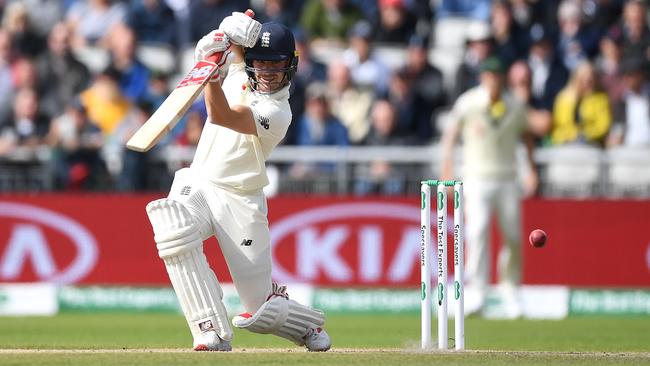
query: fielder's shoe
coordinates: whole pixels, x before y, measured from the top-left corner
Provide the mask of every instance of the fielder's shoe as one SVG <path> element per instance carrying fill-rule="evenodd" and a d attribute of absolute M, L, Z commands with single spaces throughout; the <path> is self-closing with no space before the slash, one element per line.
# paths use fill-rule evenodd
<path fill-rule="evenodd" d="M 304 336 L 306 348 L 311 352 L 324 352 L 330 349 L 331 345 L 331 340 L 329 336 L 325 330 L 320 327 L 315 328 L 311 328 L 305 336 Z"/>
<path fill-rule="evenodd" d="M 231 351 L 232 349 L 231 342 L 223 340 L 219 337 L 215 331 L 209 331 L 201 334 L 198 338 L 194 340 L 194 351 Z"/>

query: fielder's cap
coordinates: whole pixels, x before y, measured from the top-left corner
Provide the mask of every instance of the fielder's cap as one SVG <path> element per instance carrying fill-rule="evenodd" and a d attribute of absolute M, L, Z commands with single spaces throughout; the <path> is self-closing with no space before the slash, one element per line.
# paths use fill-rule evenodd
<path fill-rule="evenodd" d="M 372 27 L 370 23 L 366 21 L 362 20 L 355 23 L 352 27 L 349 32 L 349 37 L 356 37 L 364 39 L 370 39 L 372 35 Z"/>
<path fill-rule="evenodd" d="M 482 72 L 503 73 L 504 69 L 503 63 L 502 62 L 498 57 L 494 56 L 490 56 L 484 60 L 480 63 L 480 71 Z"/>

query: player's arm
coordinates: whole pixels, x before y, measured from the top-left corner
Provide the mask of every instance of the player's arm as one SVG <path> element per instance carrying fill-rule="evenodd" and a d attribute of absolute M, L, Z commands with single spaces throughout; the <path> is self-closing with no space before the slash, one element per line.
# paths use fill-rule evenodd
<path fill-rule="evenodd" d="M 457 99 L 450 114 L 451 123 L 447 125 L 441 138 L 441 176 L 443 180 L 450 180 L 454 179 L 453 172 L 453 165 L 454 149 L 457 142 L 459 141 L 461 132 L 464 105 L 467 103 L 462 96 Z"/>
<path fill-rule="evenodd" d="M 253 19 L 253 12 L 249 10 L 245 14 L 236 12 L 231 16 L 226 17 L 216 32 L 222 32 L 222 37 L 211 37 L 212 33 L 202 39 L 197 45 L 196 52 L 197 58 L 202 58 L 223 51 L 221 62 L 218 62 L 222 70 L 227 70 L 230 63 L 240 63 L 244 61 L 244 54 L 243 47 L 252 47 L 255 43 L 262 25 Z M 226 127 L 241 133 L 256 135 L 257 133 L 253 114 L 250 108 L 244 105 L 229 105 L 221 86 L 221 82 L 218 78 L 206 86 L 204 93 L 209 122 Z"/>
<path fill-rule="evenodd" d="M 236 105 L 230 106 L 227 100 L 219 82 L 208 83 L 208 85 L 205 90 L 205 100 L 208 116 L 208 122 L 229 128 L 240 133 L 257 135 L 256 127 L 252 111 L 248 106 L 242 105 Z"/>
<path fill-rule="evenodd" d="M 256 135 L 257 133 L 254 118 L 251 110 L 248 106 L 242 105 L 236 105 L 230 106 L 221 87 L 221 81 L 208 83 L 204 91 L 205 100 L 209 122 L 228 128 L 241 133 Z M 230 49 L 233 55 L 232 60 L 233 63 L 241 63 L 244 59 L 243 49 L 240 45 L 231 44 Z M 227 67 L 227 64 L 221 67 Z"/>

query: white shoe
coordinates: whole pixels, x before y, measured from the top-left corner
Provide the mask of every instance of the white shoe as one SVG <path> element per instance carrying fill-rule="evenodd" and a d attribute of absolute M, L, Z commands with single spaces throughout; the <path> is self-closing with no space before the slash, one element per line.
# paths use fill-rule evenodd
<path fill-rule="evenodd" d="M 306 348 L 311 352 L 324 352 L 330 349 L 331 345 L 331 340 L 329 336 L 325 330 L 320 327 L 315 328 L 311 328 L 308 332 L 304 337 L 305 343 Z"/>
<path fill-rule="evenodd" d="M 215 331 L 209 331 L 202 334 L 196 339 L 194 341 L 194 351 L 231 351 L 232 349 L 231 342 L 223 340 L 219 337 Z"/>

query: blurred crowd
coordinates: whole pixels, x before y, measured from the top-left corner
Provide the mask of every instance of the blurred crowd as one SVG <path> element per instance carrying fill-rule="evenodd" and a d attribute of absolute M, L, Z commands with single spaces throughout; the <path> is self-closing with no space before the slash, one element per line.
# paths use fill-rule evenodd
<path fill-rule="evenodd" d="M 124 142 L 157 108 L 187 69 L 187 58 L 199 38 L 213 29 L 231 12 L 253 7 L 260 22 L 277 21 L 293 28 L 301 61 L 291 87 L 293 122 L 284 144 L 350 146 L 426 145 L 438 142 L 443 127 L 441 118 L 460 94 L 477 85 L 482 61 L 496 56 L 504 66 L 503 77 L 509 92 L 528 106 L 528 121 L 540 147 L 582 142 L 601 148 L 650 145 L 650 86 L 647 75 L 650 52 L 650 32 L 646 2 L 639 0 L 195 0 L 0 0 L 0 161 L 20 160 L 47 148 L 57 190 L 94 190 L 100 177 L 110 177 L 119 191 L 145 190 L 148 155 L 124 150 Z M 207 113 L 200 100 L 160 146 L 192 146 L 197 143 Z M 361 194 L 374 190 L 368 182 L 391 175 L 391 167 L 379 161 L 359 169 L 370 178 L 354 189 Z M 448 51 L 440 43 L 446 39 L 459 44 L 458 57 L 451 70 L 438 64 L 436 56 Z M 290 167 L 290 174 L 297 177 L 309 175 L 316 169 L 331 170 L 334 166 L 297 164 Z M 445 32 L 444 25 L 459 21 L 466 25 L 461 32 Z M 386 192 L 399 192 L 400 187 L 387 182 Z"/>

